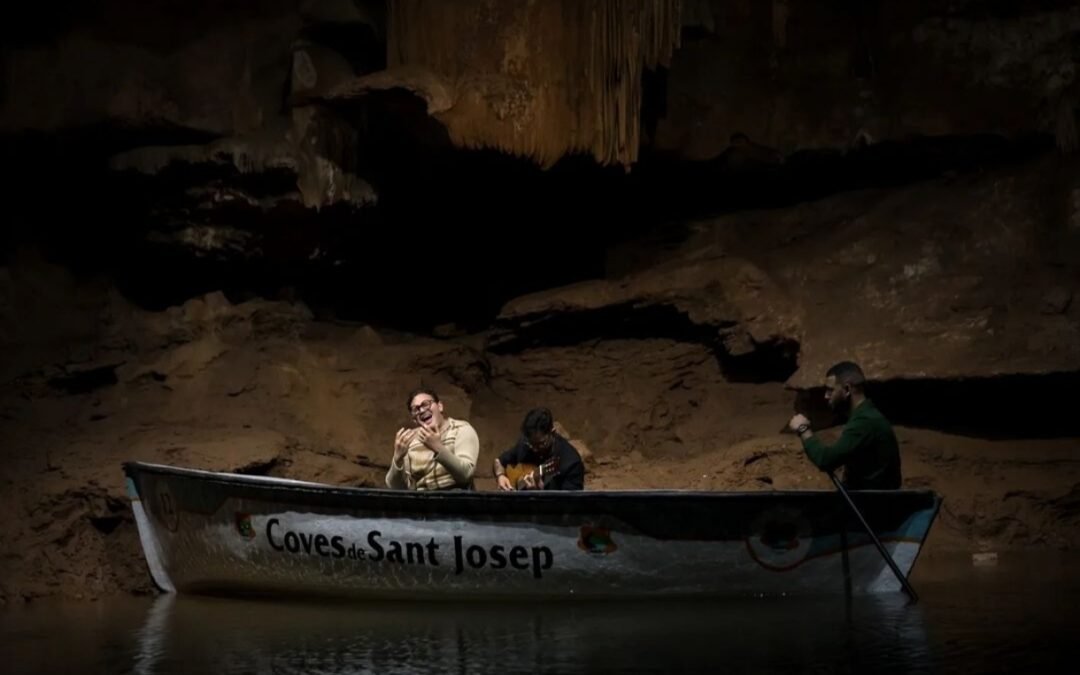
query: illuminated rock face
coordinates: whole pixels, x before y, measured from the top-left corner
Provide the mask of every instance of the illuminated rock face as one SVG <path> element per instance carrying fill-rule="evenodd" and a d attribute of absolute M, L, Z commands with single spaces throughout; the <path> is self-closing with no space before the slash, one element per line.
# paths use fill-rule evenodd
<path fill-rule="evenodd" d="M 548 167 L 566 154 L 589 154 L 600 163 L 630 165 L 638 158 L 644 70 L 668 65 L 680 39 L 680 2 L 676 0 L 556 0 L 544 2 L 477 0 L 455 3 L 407 0 L 390 5 L 388 64 L 426 67 L 447 81 L 455 96 L 453 108 L 438 115 L 457 145 L 474 148 L 490 147 L 531 158 Z"/>

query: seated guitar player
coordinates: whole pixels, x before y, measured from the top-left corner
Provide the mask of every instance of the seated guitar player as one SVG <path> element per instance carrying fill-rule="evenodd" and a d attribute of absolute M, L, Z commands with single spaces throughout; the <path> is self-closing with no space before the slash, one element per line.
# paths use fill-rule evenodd
<path fill-rule="evenodd" d="M 527 412 L 521 427 L 522 437 L 515 445 L 501 454 L 493 463 L 493 472 L 500 490 L 506 491 L 523 490 L 584 490 L 584 465 L 579 454 L 569 441 L 555 432 L 552 414 L 547 408 L 536 408 Z"/>

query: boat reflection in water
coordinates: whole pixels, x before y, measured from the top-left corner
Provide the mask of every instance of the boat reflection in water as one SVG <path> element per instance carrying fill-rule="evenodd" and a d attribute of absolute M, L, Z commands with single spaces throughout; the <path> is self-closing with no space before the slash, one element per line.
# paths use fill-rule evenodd
<path fill-rule="evenodd" d="M 733 670 L 752 672 L 781 672 L 861 668 L 907 673 L 931 667 L 921 608 L 897 594 L 843 600 L 761 599 L 719 603 L 617 602 L 458 604 L 445 603 L 351 604 L 229 599 L 166 594 L 155 600 L 138 635 L 133 667 L 136 673 L 365 672 L 591 672 L 613 670 Z"/>

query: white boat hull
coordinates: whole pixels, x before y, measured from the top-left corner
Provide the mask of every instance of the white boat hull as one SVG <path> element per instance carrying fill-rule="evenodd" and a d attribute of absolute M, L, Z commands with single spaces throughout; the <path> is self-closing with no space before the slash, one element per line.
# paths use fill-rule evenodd
<path fill-rule="evenodd" d="M 151 575 L 163 591 L 182 592 L 444 599 L 544 596 L 579 597 L 618 597 L 712 595 L 797 595 L 898 592 L 900 584 L 835 492 L 700 493 L 679 491 L 548 493 L 457 492 L 434 494 L 328 486 L 269 478 L 210 473 L 143 464 L 126 465 L 140 535 Z M 925 490 L 851 493 L 904 574 L 909 574 L 940 505 L 940 497 Z"/>

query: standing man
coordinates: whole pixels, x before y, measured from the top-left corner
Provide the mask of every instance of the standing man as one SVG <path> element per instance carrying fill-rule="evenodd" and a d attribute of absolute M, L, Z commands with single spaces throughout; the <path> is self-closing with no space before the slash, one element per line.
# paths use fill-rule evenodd
<path fill-rule="evenodd" d="M 555 432 L 552 414 L 548 408 L 535 408 L 527 413 L 521 425 L 522 438 L 512 447 L 501 454 L 493 463 L 493 472 L 500 490 L 511 491 L 518 489 L 505 473 L 508 466 L 526 464 L 537 466 L 551 462 L 557 467 L 552 475 L 541 477 L 534 472 L 524 476 L 520 489 L 563 490 L 584 490 L 584 465 L 578 452 L 568 441 Z"/>
<path fill-rule="evenodd" d="M 385 482 L 389 488 L 418 490 L 473 489 L 473 478 L 479 451 L 478 434 L 468 422 L 444 416 L 444 407 L 433 389 L 422 388 L 411 393 L 407 400 L 408 411 L 416 427 L 399 429 L 396 435 L 392 461 Z"/>
<path fill-rule="evenodd" d="M 827 371 L 825 381 L 825 395 L 829 407 L 847 419 L 840 437 L 834 445 L 827 445 L 814 434 L 806 417 L 798 413 L 789 422 L 789 427 L 800 436 L 804 450 L 811 461 L 822 470 L 830 472 L 842 466 L 845 468 L 843 483 L 846 488 L 854 490 L 897 489 L 901 488 L 901 467 L 898 442 L 891 425 L 865 394 L 865 376 L 857 364 L 845 361 L 835 365 Z"/>

